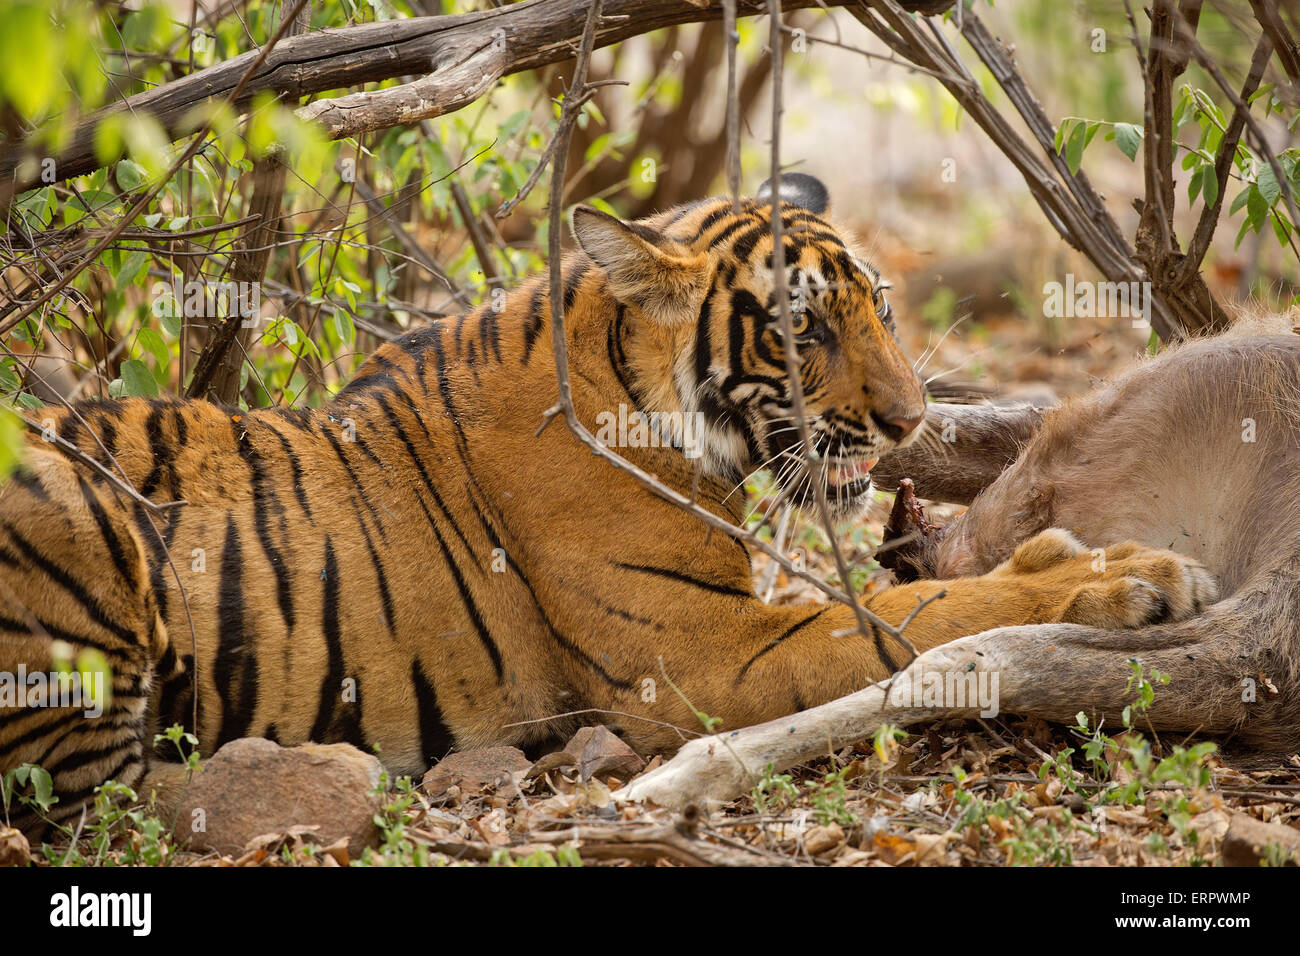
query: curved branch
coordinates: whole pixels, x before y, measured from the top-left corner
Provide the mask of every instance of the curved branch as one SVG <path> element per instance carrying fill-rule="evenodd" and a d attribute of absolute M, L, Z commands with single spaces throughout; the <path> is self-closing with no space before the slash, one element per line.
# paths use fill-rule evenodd
<path fill-rule="evenodd" d="M 481 95 L 503 76 L 573 59 L 586 22 L 586 0 L 529 0 L 504 7 L 471 13 L 378 22 L 284 39 L 258 64 L 263 51 L 255 50 L 128 98 L 91 115 L 78 126 L 55 166 L 58 181 L 99 169 L 94 147 L 95 130 L 106 118 L 125 112 L 153 116 L 171 140 L 186 134 L 186 116 L 212 99 L 230 99 L 236 109 L 246 108 L 258 94 L 270 92 L 292 99 L 413 75 L 424 78 L 392 89 L 356 93 L 304 107 L 303 114 L 324 123 L 331 137 L 342 137 L 439 115 L 457 109 Z M 677 24 L 717 20 L 723 16 L 722 0 L 609 0 L 594 41 L 597 48 Z M 0 206 L 10 195 L 43 185 L 33 159 L 44 153 L 25 140 L 0 148 Z M 843 6 L 851 0 L 789 0 L 787 8 Z M 764 0 L 736 0 L 741 16 L 764 12 Z M 256 69 L 233 98 L 241 79 L 256 63 Z"/>

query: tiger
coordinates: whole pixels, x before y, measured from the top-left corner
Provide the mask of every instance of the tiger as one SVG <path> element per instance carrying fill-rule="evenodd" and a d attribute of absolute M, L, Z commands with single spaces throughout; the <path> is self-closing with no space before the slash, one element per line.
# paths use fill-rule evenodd
<path fill-rule="evenodd" d="M 714 529 L 579 443 L 559 419 L 538 431 L 558 392 L 548 278 L 545 274 L 458 316 L 430 323 L 381 345 L 322 407 L 227 408 L 202 400 L 112 398 L 47 409 L 46 433 L 28 435 L 25 463 L 0 491 L 0 674 L 47 672 L 88 649 L 104 657 L 112 693 L 102 712 L 6 703 L 0 680 L 0 772 L 31 763 L 48 771 L 59 799 L 48 819 L 68 819 L 109 779 L 145 792 L 177 768 L 175 746 L 154 733 L 179 724 L 197 737 L 201 755 L 241 737 L 261 737 L 282 744 L 347 742 L 377 755 L 392 776 L 417 775 L 452 751 L 508 744 L 538 755 L 586 724 L 605 723 L 642 754 L 672 753 L 706 716 L 729 729 L 793 713 L 886 678 L 909 659 L 909 648 L 881 626 L 861 628 L 847 603 L 772 605 L 757 598 L 752 585 L 751 546 Z M 613 419 L 682 423 L 643 440 L 605 435 L 629 462 L 733 526 L 743 523 L 746 476 L 766 467 L 789 502 L 811 508 L 819 488 L 837 520 L 854 519 L 871 503 L 871 466 L 922 432 L 926 388 L 899 345 L 884 279 L 829 216 L 829 191 L 816 177 L 791 172 L 751 197 L 708 198 L 632 222 L 580 204 L 569 217 L 576 248 L 561 261 L 563 321 L 575 415 L 596 435 Z M 1061 621 L 1127 628 L 1199 611 L 1203 569 L 1175 553 L 1125 544 L 1098 571 L 1093 557 L 1064 531 L 1045 530 L 992 571 L 973 579 L 919 582 L 874 593 L 864 606 L 903 634 L 918 651 L 996 626 Z M 809 445 L 796 422 L 772 261 L 774 216 L 779 215 Z"/>

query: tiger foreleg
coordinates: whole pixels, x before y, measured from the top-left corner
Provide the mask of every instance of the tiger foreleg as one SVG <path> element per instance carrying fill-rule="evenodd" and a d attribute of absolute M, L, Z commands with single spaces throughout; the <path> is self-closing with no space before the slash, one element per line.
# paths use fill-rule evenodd
<path fill-rule="evenodd" d="M 615 793 L 618 798 L 650 801 L 673 808 L 727 800 L 749 791 L 769 768 L 780 771 L 837 748 L 870 738 L 883 726 L 903 727 L 950 718 L 992 717 L 1005 711 L 1073 724 L 1080 711 L 1092 722 L 1118 728 L 1123 710 L 1137 696 L 1128 683 L 1136 665 L 1148 676 L 1156 670 L 1171 677 L 1168 685 L 1156 685 L 1155 701 L 1138 729 L 1164 730 L 1220 734 L 1248 728 L 1251 739 L 1277 742 L 1290 731 L 1282 706 L 1243 691 L 1243 680 L 1254 680 L 1262 656 L 1245 642 L 1247 618 L 1225 601 L 1206 614 L 1175 624 L 1132 630 L 1109 630 L 1069 624 L 1049 624 L 998 628 L 924 652 L 894 677 L 828 703 L 780 719 L 686 743 L 671 760 Z"/>

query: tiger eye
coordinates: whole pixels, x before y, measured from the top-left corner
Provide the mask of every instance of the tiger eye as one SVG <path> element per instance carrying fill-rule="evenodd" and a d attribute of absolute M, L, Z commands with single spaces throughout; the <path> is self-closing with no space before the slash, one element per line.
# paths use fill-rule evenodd
<path fill-rule="evenodd" d="M 791 321 L 792 329 L 795 335 L 802 335 L 808 331 L 810 323 L 807 312 L 792 312 L 791 317 Z"/>

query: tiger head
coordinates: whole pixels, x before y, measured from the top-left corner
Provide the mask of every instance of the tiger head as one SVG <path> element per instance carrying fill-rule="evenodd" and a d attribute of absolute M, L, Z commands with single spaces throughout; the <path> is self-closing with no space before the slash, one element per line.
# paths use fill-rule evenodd
<path fill-rule="evenodd" d="M 924 384 L 900 349 L 883 280 L 825 217 L 829 203 L 827 189 L 815 178 L 802 174 L 784 174 L 779 183 L 786 277 L 811 455 L 805 452 L 787 363 L 772 266 L 772 195 L 766 182 L 754 199 L 715 198 L 681 206 L 648 219 L 627 223 L 590 207 L 575 208 L 572 229 L 582 249 L 605 273 L 609 294 L 619 303 L 617 327 L 611 330 L 611 353 L 626 362 L 625 383 L 642 412 L 680 412 L 702 423 L 701 452 L 707 472 L 734 482 L 757 469 L 770 468 L 782 498 L 801 506 L 815 505 L 818 482 L 837 517 L 858 515 L 868 500 L 871 468 L 882 455 L 916 438 L 925 416 Z"/>

